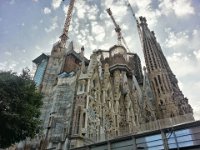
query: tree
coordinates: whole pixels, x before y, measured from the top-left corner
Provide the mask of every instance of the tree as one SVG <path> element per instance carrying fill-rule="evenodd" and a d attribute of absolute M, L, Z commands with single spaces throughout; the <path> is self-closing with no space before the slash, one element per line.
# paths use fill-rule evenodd
<path fill-rule="evenodd" d="M 39 118 L 40 114 L 40 108 L 42 105 L 42 95 L 38 92 L 37 92 L 35 84 L 33 80 L 31 80 L 28 69 L 24 69 L 21 75 L 17 75 L 17 74 L 10 71 L 9 72 L 1 71 L 0 74 L 0 148 L 5 148 L 10 146 L 10 145 L 25 139 L 27 137 L 34 137 L 36 133 L 39 128 L 40 122 Z"/>

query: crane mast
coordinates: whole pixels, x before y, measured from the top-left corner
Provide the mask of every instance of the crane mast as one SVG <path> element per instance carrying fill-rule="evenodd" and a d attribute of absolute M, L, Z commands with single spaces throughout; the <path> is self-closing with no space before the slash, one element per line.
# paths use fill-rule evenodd
<path fill-rule="evenodd" d="M 106 10 L 109 15 L 111 18 L 111 19 L 113 22 L 115 26 L 115 30 L 117 34 L 118 38 L 118 44 L 121 45 L 122 43 L 123 42 L 127 50 L 130 51 L 124 38 L 121 33 L 121 28 L 120 27 L 116 22 L 112 14 L 112 12 L 110 8 L 109 8 Z"/>
<path fill-rule="evenodd" d="M 57 47 L 60 47 L 58 48 L 63 49 L 64 48 L 66 43 L 68 39 L 68 33 L 70 24 L 72 17 L 72 13 L 74 6 L 75 0 L 70 0 L 69 6 L 68 9 L 67 15 L 64 26 L 63 31 L 60 37 L 60 41 L 58 42 L 54 45 L 52 50 L 56 50 Z M 41 145 L 41 149 L 40 147 L 41 150 L 47 149 L 49 137 L 48 138 L 50 130 L 50 129 L 49 125 L 50 127 L 52 123 L 52 117 L 50 117 L 48 123 L 48 127 L 46 132 L 44 141 Z M 68 144 L 68 150 L 69 148 L 69 142 Z"/>
<path fill-rule="evenodd" d="M 69 37 L 68 38 L 68 33 L 70 24 L 72 17 L 72 13 L 74 6 L 75 0 L 70 0 L 69 6 L 68 9 L 67 15 L 64 26 L 62 35 L 60 37 L 60 42 L 63 47 L 65 47 L 65 45 Z"/>

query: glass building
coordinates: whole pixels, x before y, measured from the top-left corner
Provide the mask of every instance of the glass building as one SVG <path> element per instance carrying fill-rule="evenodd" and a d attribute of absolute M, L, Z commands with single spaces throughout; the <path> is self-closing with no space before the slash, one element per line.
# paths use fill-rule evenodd
<path fill-rule="evenodd" d="M 33 60 L 33 64 L 34 62 L 37 66 L 37 67 L 34 78 L 32 79 L 35 81 L 36 85 L 37 86 L 39 87 L 42 81 L 45 71 L 46 67 L 48 62 L 49 56 L 43 53 L 43 54 L 40 55 L 40 56 Z"/>

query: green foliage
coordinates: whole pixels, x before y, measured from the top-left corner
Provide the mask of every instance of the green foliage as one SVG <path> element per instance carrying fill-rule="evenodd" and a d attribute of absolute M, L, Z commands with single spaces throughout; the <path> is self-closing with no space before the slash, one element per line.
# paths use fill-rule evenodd
<path fill-rule="evenodd" d="M 0 148 L 4 148 L 10 146 L 10 145 L 25 139 L 27 137 L 34 137 L 39 128 L 40 120 L 39 121 L 40 112 L 40 108 L 42 105 L 42 95 L 38 92 L 36 91 L 36 87 L 34 81 L 30 79 L 29 71 L 30 70 L 27 69 L 23 70 L 21 75 L 17 75 L 16 73 L 10 72 L 0 72 Z"/>

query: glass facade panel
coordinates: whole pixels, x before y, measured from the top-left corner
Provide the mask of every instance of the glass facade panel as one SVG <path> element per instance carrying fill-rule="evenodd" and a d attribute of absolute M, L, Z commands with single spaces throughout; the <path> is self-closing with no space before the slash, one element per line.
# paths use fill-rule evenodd
<path fill-rule="evenodd" d="M 180 136 L 186 135 L 190 134 L 190 130 L 189 129 L 185 129 L 183 130 L 175 131 L 175 133 L 177 137 Z"/>
<path fill-rule="evenodd" d="M 125 146 L 132 145 L 133 141 L 132 140 L 128 140 L 126 141 L 122 141 L 115 143 L 113 143 L 111 147 L 114 148 L 124 147 Z"/>
<path fill-rule="evenodd" d="M 185 141 L 183 142 L 178 142 L 179 147 L 186 147 L 194 145 L 193 142 L 194 141 Z"/>
<path fill-rule="evenodd" d="M 181 147 L 186 147 L 190 146 L 199 145 L 200 143 L 200 127 L 193 127 L 195 128 L 186 129 L 175 131 L 176 136 L 178 144 L 178 145 L 181 149 Z M 169 140 L 168 138 L 168 143 L 170 146 L 170 143 L 174 141 L 174 137 L 172 138 L 171 136 Z"/>
<path fill-rule="evenodd" d="M 160 146 L 149 147 L 145 149 L 147 150 L 163 150 L 164 148 L 164 146 L 163 145 L 158 145 Z"/>
<path fill-rule="evenodd" d="M 47 60 L 43 60 L 38 66 L 34 77 L 34 80 L 36 84 L 36 86 L 39 86 L 41 84 L 44 73 L 47 65 Z"/>
<path fill-rule="evenodd" d="M 177 137 L 178 144 L 180 142 L 182 142 L 192 141 L 192 136 L 190 135 L 183 135 L 185 136 Z"/>
<path fill-rule="evenodd" d="M 136 139 L 136 143 L 140 143 L 153 141 L 162 139 L 161 135 L 159 134 L 150 136 L 139 138 Z"/>
<path fill-rule="evenodd" d="M 176 148 L 177 148 L 177 146 L 174 142 L 174 144 L 168 144 L 169 149 Z"/>
<path fill-rule="evenodd" d="M 163 148 L 163 143 L 162 138 L 160 134 L 156 134 L 158 135 L 146 136 L 148 137 L 137 138 L 136 141 L 137 147 L 142 149 L 143 148 L 148 150 L 163 149 L 164 147 Z"/>
<path fill-rule="evenodd" d="M 171 144 L 176 142 L 174 137 L 170 137 L 169 139 L 168 137 L 168 144 Z"/>
<path fill-rule="evenodd" d="M 162 140 L 158 140 L 156 141 L 147 142 L 138 144 L 136 144 L 140 147 L 151 147 L 159 145 L 162 145 L 163 143 L 163 141 Z"/>

